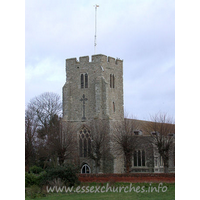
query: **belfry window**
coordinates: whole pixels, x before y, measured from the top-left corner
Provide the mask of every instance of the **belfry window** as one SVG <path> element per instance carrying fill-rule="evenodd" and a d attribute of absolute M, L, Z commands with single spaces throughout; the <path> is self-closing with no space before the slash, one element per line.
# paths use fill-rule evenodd
<path fill-rule="evenodd" d="M 85 74 L 81 74 L 81 88 L 88 88 L 88 74 L 87 73 Z"/>
<path fill-rule="evenodd" d="M 90 131 L 85 127 L 83 127 L 79 133 L 79 149 L 80 157 L 88 157 L 91 152 L 91 142 Z"/>
<path fill-rule="evenodd" d="M 88 74 L 85 74 L 85 88 L 88 88 Z"/>
<path fill-rule="evenodd" d="M 113 73 L 113 89 L 115 86 L 115 78 Z"/>
<path fill-rule="evenodd" d="M 84 88 L 84 76 L 85 75 L 81 74 L 81 88 Z"/>

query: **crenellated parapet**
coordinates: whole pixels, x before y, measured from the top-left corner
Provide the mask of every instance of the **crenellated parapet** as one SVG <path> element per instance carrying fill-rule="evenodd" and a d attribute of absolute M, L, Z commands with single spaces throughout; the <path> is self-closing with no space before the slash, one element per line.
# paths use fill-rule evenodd
<path fill-rule="evenodd" d="M 115 63 L 116 65 L 124 63 L 123 62 L 123 60 L 116 58 L 118 59 L 116 59 L 112 57 L 108 56 L 107 62 L 108 61 L 110 63 Z"/>
<path fill-rule="evenodd" d="M 118 59 L 116 59 L 112 57 L 101 54 L 96 54 L 98 55 L 92 55 L 91 60 L 91 62 L 89 60 L 89 56 L 87 56 L 79 57 L 79 61 L 77 58 L 74 58 L 66 59 L 66 66 L 71 65 L 82 64 L 89 63 L 110 63 L 118 65 L 118 64 L 122 64 L 123 62 L 123 60 L 116 58 Z"/>

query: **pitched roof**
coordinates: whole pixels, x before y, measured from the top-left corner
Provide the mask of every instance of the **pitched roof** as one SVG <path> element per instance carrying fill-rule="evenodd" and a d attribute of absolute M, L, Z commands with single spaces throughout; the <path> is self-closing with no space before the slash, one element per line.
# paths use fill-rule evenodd
<path fill-rule="evenodd" d="M 142 131 L 143 135 L 149 135 L 153 132 L 161 132 L 161 134 L 173 134 L 171 133 L 175 134 L 175 124 L 169 123 L 160 122 L 146 121 L 142 120 L 134 119 L 125 118 L 124 120 L 128 120 L 132 121 L 133 125 L 134 127 L 135 125 L 135 130 L 137 130 Z"/>

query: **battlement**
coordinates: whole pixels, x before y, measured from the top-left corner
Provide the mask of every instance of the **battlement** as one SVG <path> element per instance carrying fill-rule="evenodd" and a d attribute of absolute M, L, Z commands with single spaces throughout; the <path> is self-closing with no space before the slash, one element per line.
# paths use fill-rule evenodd
<path fill-rule="evenodd" d="M 111 63 L 115 63 L 116 65 L 121 64 L 122 64 L 123 60 L 116 58 L 118 59 L 116 59 L 112 57 L 101 54 L 97 54 L 99 55 L 92 55 L 91 60 L 93 61 L 89 62 L 89 56 L 87 56 L 79 57 L 79 62 L 77 58 L 74 58 L 66 59 L 66 65 L 68 65 L 79 64 L 88 62 L 89 63 L 95 63 L 93 62 L 97 63 L 104 62 L 104 63 L 106 62 Z"/>

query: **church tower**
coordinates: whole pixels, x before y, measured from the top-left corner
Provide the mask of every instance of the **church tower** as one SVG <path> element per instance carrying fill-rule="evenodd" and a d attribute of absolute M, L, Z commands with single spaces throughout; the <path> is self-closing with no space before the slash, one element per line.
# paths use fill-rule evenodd
<path fill-rule="evenodd" d="M 76 58 L 66 59 L 66 82 L 63 88 L 63 116 L 65 120 L 70 121 L 84 122 L 92 119 L 97 118 L 115 120 L 122 120 L 124 116 L 123 99 L 123 61 L 118 59 L 115 60 L 114 58 L 103 55 L 93 55 L 91 63 L 89 60 L 89 56 L 84 57 L 80 57 L 78 62 Z"/>
<path fill-rule="evenodd" d="M 124 119 L 123 94 L 123 61 L 119 59 L 115 59 L 101 54 L 97 55 L 93 55 L 91 61 L 89 61 L 89 56 L 80 57 L 78 62 L 76 58 L 66 59 L 66 82 L 63 87 L 63 120 L 73 123 L 77 128 L 77 134 L 81 134 L 82 127 L 88 127 L 87 130 L 83 130 L 89 132 L 89 121 L 96 119 L 100 119 L 107 120 L 109 124 L 112 122 L 120 121 Z M 80 156 L 83 157 L 81 162 L 84 164 L 89 162 L 84 156 Z M 86 170 L 91 171 L 92 167 L 91 165 L 89 170 L 85 169 Z M 82 144 L 78 147 L 82 146 Z"/>

